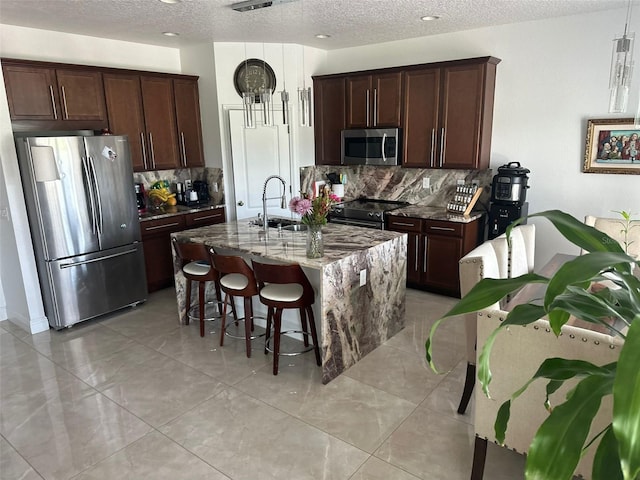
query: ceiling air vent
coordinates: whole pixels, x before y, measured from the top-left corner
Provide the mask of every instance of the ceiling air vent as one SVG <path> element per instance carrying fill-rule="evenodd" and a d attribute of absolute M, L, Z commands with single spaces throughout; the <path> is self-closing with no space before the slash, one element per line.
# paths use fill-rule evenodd
<path fill-rule="evenodd" d="M 284 3 L 288 3 L 297 0 L 249 0 L 230 5 L 232 9 L 239 12 L 243 12 L 250 11 L 273 6 L 279 4 Z"/>

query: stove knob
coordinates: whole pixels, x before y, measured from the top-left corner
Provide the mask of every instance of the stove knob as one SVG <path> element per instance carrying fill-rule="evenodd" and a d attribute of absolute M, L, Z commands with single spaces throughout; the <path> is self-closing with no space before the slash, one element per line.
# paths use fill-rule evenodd
<path fill-rule="evenodd" d="M 376 213 L 375 214 L 376 218 L 380 219 L 382 215 L 380 215 L 382 214 L 378 212 Z"/>
<path fill-rule="evenodd" d="M 369 212 L 368 215 L 369 217 L 373 217 L 374 216 L 373 212 Z"/>

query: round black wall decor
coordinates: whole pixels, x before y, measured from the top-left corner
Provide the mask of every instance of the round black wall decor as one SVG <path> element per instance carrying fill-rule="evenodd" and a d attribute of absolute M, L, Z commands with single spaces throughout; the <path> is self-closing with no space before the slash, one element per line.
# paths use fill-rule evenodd
<path fill-rule="evenodd" d="M 259 94 L 261 89 L 270 90 L 273 94 L 276 86 L 276 78 L 273 70 L 268 63 L 263 60 L 252 58 L 244 61 L 239 64 L 234 73 L 234 85 L 237 92 L 241 97 L 244 92 L 249 92 L 254 94 L 255 98 L 255 102 L 260 103 L 260 98 Z"/>

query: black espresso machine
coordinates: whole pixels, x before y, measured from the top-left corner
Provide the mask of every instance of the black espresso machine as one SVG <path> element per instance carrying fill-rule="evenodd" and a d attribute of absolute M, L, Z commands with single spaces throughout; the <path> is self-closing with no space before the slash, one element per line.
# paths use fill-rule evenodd
<path fill-rule="evenodd" d="M 492 239 L 500 235 L 505 232 L 507 227 L 515 220 L 528 214 L 528 204 L 525 200 L 528 187 L 528 174 L 530 170 L 521 166 L 519 162 L 511 162 L 498 168 L 498 173 L 493 177 L 491 193 L 491 203 L 489 213 L 489 227 L 488 238 Z"/>

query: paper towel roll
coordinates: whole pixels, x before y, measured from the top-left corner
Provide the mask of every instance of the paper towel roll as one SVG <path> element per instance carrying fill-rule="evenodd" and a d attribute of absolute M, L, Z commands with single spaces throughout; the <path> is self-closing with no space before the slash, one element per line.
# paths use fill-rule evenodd
<path fill-rule="evenodd" d="M 344 185 L 342 184 L 333 184 L 332 186 L 332 190 L 334 194 L 340 198 L 343 198 L 344 196 Z"/>

